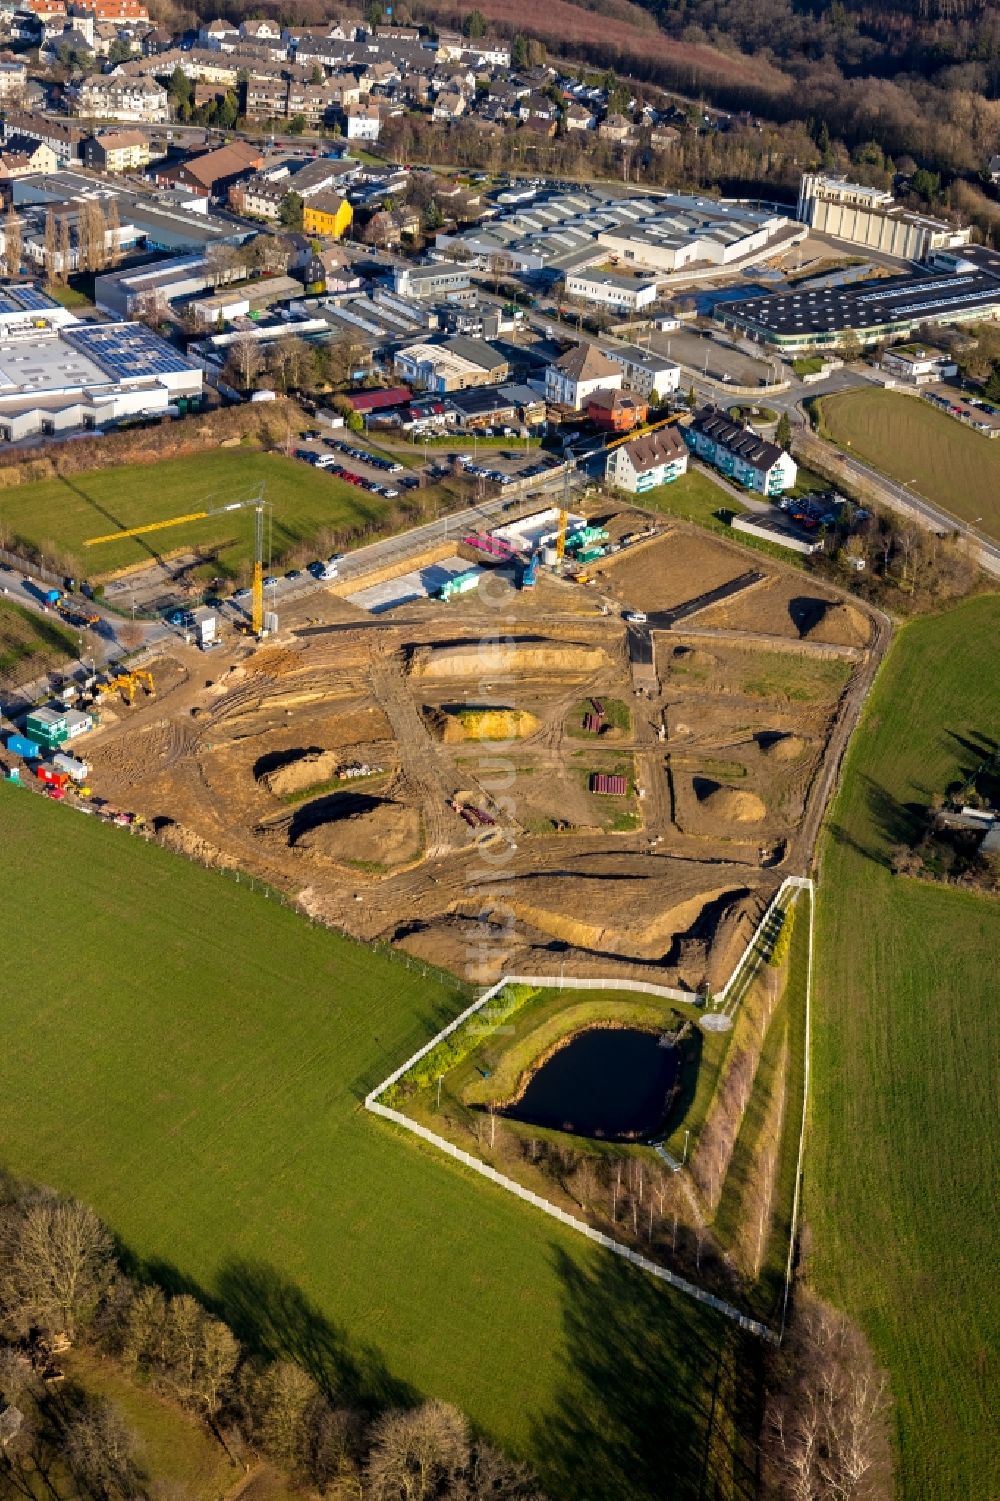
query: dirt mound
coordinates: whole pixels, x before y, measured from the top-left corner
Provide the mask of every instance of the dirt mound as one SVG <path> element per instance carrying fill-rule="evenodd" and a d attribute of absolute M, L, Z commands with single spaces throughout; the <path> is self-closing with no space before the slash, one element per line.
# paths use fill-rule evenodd
<path fill-rule="evenodd" d="M 295 847 L 333 860 L 365 866 L 387 867 L 406 863 L 419 856 L 422 833 L 421 817 L 417 809 L 394 801 L 353 797 L 345 793 L 328 805 L 330 816 L 324 821 L 315 824 L 294 839 Z M 343 816 L 337 816 L 338 803 L 344 808 Z"/>
<path fill-rule="evenodd" d="M 205 865 L 228 869 L 236 868 L 238 862 L 189 827 L 178 823 L 168 822 L 157 831 L 160 843 L 176 852 Z"/>
<path fill-rule="evenodd" d="M 717 663 L 717 658 L 711 653 L 703 649 L 679 644 L 671 653 L 671 665 L 682 671 L 691 669 L 706 670 L 714 667 Z"/>
<path fill-rule="evenodd" d="M 772 760 L 782 762 L 789 762 L 797 759 L 805 751 L 805 741 L 800 737 L 793 734 L 785 734 L 767 742 L 762 748 L 765 755 Z"/>
<path fill-rule="evenodd" d="M 720 786 L 703 797 L 703 806 L 718 818 L 737 823 L 753 823 L 761 821 L 766 816 L 766 808 L 762 800 L 754 793 L 734 788 Z"/>
<path fill-rule="evenodd" d="M 279 797 L 304 790 L 332 779 L 338 771 L 340 759 L 336 751 L 315 749 L 305 752 L 300 756 L 260 776 L 261 784 L 274 795 Z"/>
<path fill-rule="evenodd" d="M 865 646 L 870 637 L 869 623 L 863 613 L 855 607 L 845 602 L 839 602 L 829 606 L 818 621 L 805 633 L 806 638 L 842 646 Z"/>
<path fill-rule="evenodd" d="M 243 664 L 243 671 L 246 676 L 263 675 L 277 677 L 299 670 L 303 665 L 301 653 L 276 645 L 260 649 Z"/>
<path fill-rule="evenodd" d="M 420 646 L 414 652 L 409 665 L 410 676 L 427 679 L 472 678 L 483 680 L 498 676 L 565 675 L 589 674 L 607 666 L 608 658 L 603 648 L 576 643 L 536 642 L 514 641 L 510 645 L 470 643 L 447 647 Z"/>
<path fill-rule="evenodd" d="M 526 738 L 541 728 L 541 723 L 531 712 L 510 708 L 489 709 L 430 710 L 427 716 L 434 732 L 446 744 L 459 743 L 467 741 L 503 741 Z"/>

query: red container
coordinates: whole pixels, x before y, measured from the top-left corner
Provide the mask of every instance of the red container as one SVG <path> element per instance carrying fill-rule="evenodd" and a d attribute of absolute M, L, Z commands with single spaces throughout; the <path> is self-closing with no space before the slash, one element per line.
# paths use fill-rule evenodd
<path fill-rule="evenodd" d="M 50 786 L 64 788 L 67 784 L 69 779 L 67 774 L 55 771 L 45 766 L 39 766 L 36 770 L 36 774 L 39 780 Z"/>

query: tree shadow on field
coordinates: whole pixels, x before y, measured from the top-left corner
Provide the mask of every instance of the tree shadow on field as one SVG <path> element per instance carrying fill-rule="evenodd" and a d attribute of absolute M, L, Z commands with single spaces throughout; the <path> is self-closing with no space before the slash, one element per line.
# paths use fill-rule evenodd
<path fill-rule="evenodd" d="M 412 1405 L 419 1398 L 414 1391 L 389 1373 L 380 1354 L 374 1348 L 352 1341 L 343 1329 L 337 1326 L 284 1274 L 267 1263 L 233 1258 L 219 1272 L 213 1304 L 244 1345 L 253 1352 L 270 1358 L 291 1360 L 302 1367 L 331 1401 L 373 1413 L 388 1406 Z"/>
<path fill-rule="evenodd" d="M 556 1248 L 555 1265 L 563 1289 L 566 1382 L 552 1410 L 536 1415 L 532 1445 L 544 1487 L 552 1494 L 581 1501 L 699 1501 L 722 1494 L 743 1501 L 756 1496 L 755 1445 L 760 1409 L 760 1346 L 708 1308 L 659 1284 L 652 1277 L 610 1253 L 582 1263 Z"/>
<path fill-rule="evenodd" d="M 927 818 L 927 802 L 903 802 L 870 777 L 862 775 L 859 780 L 864 792 L 868 812 L 867 828 L 875 836 L 869 843 L 864 839 L 865 825 L 860 837 L 842 824 L 830 823 L 830 832 L 835 841 L 887 869 L 892 869 L 891 849 L 901 844 L 913 848 L 924 834 Z"/>

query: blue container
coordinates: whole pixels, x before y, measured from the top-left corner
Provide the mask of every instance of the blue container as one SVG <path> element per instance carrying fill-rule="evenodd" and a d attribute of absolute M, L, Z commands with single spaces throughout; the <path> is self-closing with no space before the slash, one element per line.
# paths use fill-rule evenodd
<path fill-rule="evenodd" d="M 13 734 L 7 737 L 6 746 L 7 751 L 28 760 L 42 758 L 42 748 L 34 741 L 21 735 Z"/>

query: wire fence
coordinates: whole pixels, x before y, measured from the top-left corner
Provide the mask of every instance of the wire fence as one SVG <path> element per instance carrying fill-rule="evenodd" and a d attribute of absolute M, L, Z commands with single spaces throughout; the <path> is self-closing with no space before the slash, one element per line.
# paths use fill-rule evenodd
<path fill-rule="evenodd" d="M 413 1067 L 493 1000 L 507 985 L 582 990 L 628 990 L 696 1004 L 704 999 L 691 992 L 647 982 L 584 977 L 505 975 L 365 1096 L 366 1110 L 401 1127 L 492 1182 L 614 1254 L 620 1256 L 684 1294 L 714 1309 L 744 1329 L 771 1343 L 780 1343 L 785 1325 L 797 1238 L 809 1092 L 811 1004 L 813 968 L 813 882 L 809 877 L 788 876 L 782 882 L 721 992 L 715 999 L 720 1006 L 739 983 L 740 988 L 731 1005 L 735 1009 L 753 977 L 768 956 L 781 925 L 774 920 L 794 904 L 800 891 L 807 891 L 810 899 L 809 940 L 806 998 L 806 1042 L 802 1110 L 791 1228 L 782 1303 L 781 1330 L 777 1332 L 729 1303 L 582 1221 L 400 1112 L 381 1103 L 381 1097 L 411 1071 Z"/>
<path fill-rule="evenodd" d="M 366 1097 L 365 1106 L 370 1112 L 399 1126 L 420 1138 L 461 1164 L 603 1248 L 624 1259 L 683 1294 L 716 1311 L 745 1330 L 771 1343 L 777 1343 L 778 1337 L 767 1325 L 750 1317 L 731 1304 L 644 1256 L 639 1252 L 596 1229 L 538 1195 L 399 1112 L 378 1102 L 373 1094 Z"/>

